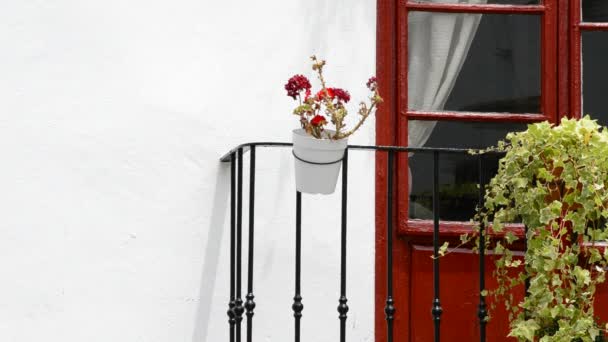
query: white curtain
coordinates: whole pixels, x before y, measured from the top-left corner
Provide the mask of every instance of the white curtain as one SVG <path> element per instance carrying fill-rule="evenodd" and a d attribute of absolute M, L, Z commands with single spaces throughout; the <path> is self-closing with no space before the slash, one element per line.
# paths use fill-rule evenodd
<path fill-rule="evenodd" d="M 442 110 L 451 91 L 467 55 L 481 18 L 481 14 L 450 14 L 431 12 L 412 12 L 409 17 L 408 29 L 409 33 L 408 44 L 408 109 L 437 111 Z M 412 147 L 419 147 L 424 145 L 435 127 L 436 121 L 419 121 L 415 120 L 408 123 L 408 145 Z M 423 2 L 450 3 L 460 3 L 483 4 L 488 0 L 428 0 Z"/>
<path fill-rule="evenodd" d="M 408 109 L 436 111 L 442 110 L 465 60 L 481 19 L 481 14 L 451 14 L 431 12 L 410 12 L 408 25 Z M 413 120 L 408 122 L 408 147 L 423 147 L 436 125 L 436 121 L 425 121 Z M 459 3 L 482 4 L 488 0 L 428 0 L 422 2 L 449 3 Z M 409 189 L 410 193 L 412 179 L 410 170 L 409 183 Z"/>

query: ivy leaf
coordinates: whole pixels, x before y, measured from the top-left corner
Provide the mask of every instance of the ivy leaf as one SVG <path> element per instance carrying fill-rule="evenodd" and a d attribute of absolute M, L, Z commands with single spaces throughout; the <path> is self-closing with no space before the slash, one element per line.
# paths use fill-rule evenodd
<path fill-rule="evenodd" d="M 505 235 L 505 239 L 509 245 L 510 244 L 511 244 L 519 238 L 513 233 L 514 232 L 508 231 L 507 232 Z"/>
<path fill-rule="evenodd" d="M 523 339 L 525 341 L 534 341 L 534 337 L 536 332 L 540 327 L 538 323 L 534 319 L 530 319 L 516 324 L 515 326 L 508 335 L 510 337 L 514 337 L 519 339 Z"/>
<path fill-rule="evenodd" d="M 515 268 L 519 267 L 522 263 L 522 261 L 518 259 L 514 260 L 511 260 L 506 262 L 505 264 L 506 266 L 511 268 Z"/>
<path fill-rule="evenodd" d="M 591 280 L 589 271 L 581 268 L 581 267 L 577 265 L 573 270 L 573 274 L 577 281 L 577 283 L 588 285 L 589 284 Z"/>
<path fill-rule="evenodd" d="M 492 230 L 495 232 L 502 232 L 503 228 L 503 225 L 499 218 L 495 218 L 493 221 L 492 226 Z"/>
<path fill-rule="evenodd" d="M 447 251 L 449 246 L 449 242 L 445 241 L 442 246 L 439 248 L 438 252 L 439 256 L 443 256 L 445 255 Z"/>
<path fill-rule="evenodd" d="M 595 341 L 599 334 L 599 329 L 592 327 L 591 329 L 590 327 L 588 331 L 592 341 Z"/>
<path fill-rule="evenodd" d="M 541 180 L 548 181 L 552 181 L 554 178 L 554 176 L 544 167 L 542 167 L 537 169 L 537 178 Z"/>
<path fill-rule="evenodd" d="M 518 188 L 523 188 L 527 187 L 528 183 L 528 179 L 527 178 L 519 177 L 515 177 L 517 178 L 513 178 L 512 181 L 515 187 Z"/>

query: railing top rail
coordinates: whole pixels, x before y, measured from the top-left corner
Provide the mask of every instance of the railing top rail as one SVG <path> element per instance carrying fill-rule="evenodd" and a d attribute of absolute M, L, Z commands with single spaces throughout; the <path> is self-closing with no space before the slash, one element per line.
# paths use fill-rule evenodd
<path fill-rule="evenodd" d="M 454 148 L 421 147 L 415 147 L 372 145 L 348 145 L 348 150 L 364 150 L 383 151 L 406 152 L 429 153 L 437 152 L 444 153 L 469 153 L 470 151 L 474 151 L 478 152 L 482 150 L 478 149 Z M 233 148 L 219 159 L 222 162 L 230 162 L 230 156 L 237 152 L 239 149 L 243 149 L 243 153 L 247 153 L 252 146 L 277 147 L 290 147 L 294 144 L 285 142 L 252 142 L 241 144 Z M 501 154 L 504 152 L 487 151 L 483 154 Z"/>

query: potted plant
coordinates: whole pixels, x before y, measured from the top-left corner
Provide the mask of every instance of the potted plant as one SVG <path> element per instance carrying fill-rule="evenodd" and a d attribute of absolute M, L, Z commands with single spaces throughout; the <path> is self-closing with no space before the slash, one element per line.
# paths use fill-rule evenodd
<path fill-rule="evenodd" d="M 371 93 L 368 104 L 361 102 L 358 111 L 359 119 L 352 129 L 346 130 L 345 119 L 348 113 L 345 105 L 350 101 L 350 93 L 342 88 L 328 87 L 324 78 L 323 71 L 326 62 L 312 56 L 312 68 L 316 73 L 320 82 L 320 90 L 313 96 L 311 82 L 304 75 L 296 75 L 290 78 L 285 86 L 288 96 L 299 102 L 293 113 L 298 116 L 301 128 L 293 131 L 293 153 L 295 162 L 296 182 L 296 189 L 301 192 L 314 194 L 318 193 L 329 194 L 334 192 L 342 160 L 349 136 L 358 130 L 382 100 L 378 93 L 376 78 L 372 77 L 367 81 L 367 86 Z M 333 125 L 333 129 L 328 129 L 329 122 Z"/>
<path fill-rule="evenodd" d="M 608 132 L 586 116 L 581 120 L 563 119 L 560 125 L 553 126 L 546 122 L 529 125 L 526 131 L 508 134 L 506 140 L 493 149 L 507 153 L 499 162 L 498 173 L 487 186 L 483 206 L 479 208 L 474 219 L 478 226 L 473 234 L 460 237 L 463 243 L 476 240 L 478 247 L 480 234 L 494 237 L 486 240 L 488 248 L 492 248 L 499 257 L 496 262 L 497 287 L 489 291 L 496 301 L 504 301 L 509 313 L 510 335 L 520 341 L 600 341 L 605 326 L 596 323 L 593 306 L 597 285 L 605 280 L 608 251 L 596 242 L 608 239 L 606 227 L 608 215 Z M 513 247 L 517 237 L 503 227 L 519 219 L 526 227 L 527 248 L 523 259 L 514 257 Z M 515 302 L 511 291 L 514 287 L 523 285 L 527 280 L 529 287 L 522 302 Z"/>

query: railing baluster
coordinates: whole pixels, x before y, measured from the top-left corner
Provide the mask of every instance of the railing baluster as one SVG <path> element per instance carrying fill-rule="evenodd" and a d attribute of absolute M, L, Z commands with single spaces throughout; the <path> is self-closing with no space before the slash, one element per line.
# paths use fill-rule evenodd
<path fill-rule="evenodd" d="M 387 183 L 387 245 L 387 296 L 385 308 L 385 312 L 387 324 L 387 342 L 393 342 L 393 325 L 395 312 L 396 310 L 394 305 L 393 292 L 393 213 L 393 192 L 394 160 L 394 151 L 388 150 L 388 164 L 387 169 L 388 174 Z"/>
<path fill-rule="evenodd" d="M 242 280 L 242 186 L 243 154 L 243 150 L 241 147 L 237 152 L 237 217 L 236 266 L 236 297 L 234 310 L 236 322 L 236 342 L 241 342 L 241 328 L 242 316 L 244 312 L 243 301 L 241 296 Z"/>
<path fill-rule="evenodd" d="M 433 219 L 434 223 L 433 240 L 433 244 L 434 256 L 433 261 L 434 297 L 433 301 L 432 312 L 434 323 L 434 342 L 440 342 L 440 323 L 441 315 L 443 310 L 440 301 L 440 290 L 439 286 L 440 284 L 439 261 L 439 152 L 434 150 L 433 155 Z"/>
<path fill-rule="evenodd" d="M 346 321 L 349 308 L 347 304 L 346 289 L 346 277 L 347 239 L 347 187 L 348 179 L 347 181 L 348 167 L 348 149 L 345 149 L 342 165 L 342 192 L 341 215 L 341 277 L 340 296 L 338 309 L 340 322 L 340 342 L 346 342 Z"/>
<path fill-rule="evenodd" d="M 254 311 L 253 311 L 256 305 L 254 301 L 253 286 L 253 275 L 254 253 L 254 227 L 255 181 L 255 171 L 256 153 L 255 146 L 251 146 L 250 157 L 249 203 L 249 222 L 248 245 L 248 291 L 246 298 L 245 306 L 247 318 L 247 342 L 252 342 L 252 328 Z"/>
<path fill-rule="evenodd" d="M 526 253 L 527 253 L 528 246 L 527 239 L 528 231 L 528 227 L 526 226 L 524 226 L 524 253 Z M 529 292 L 530 282 L 530 277 L 528 276 L 526 276 L 524 284 L 525 288 L 525 295 L 527 296 Z M 524 258 L 525 258 L 525 254 L 524 254 Z M 526 265 L 522 266 L 525 267 L 525 266 Z"/>
<path fill-rule="evenodd" d="M 235 191 L 235 154 L 233 153 L 230 157 L 231 180 L 230 195 L 230 265 L 230 296 L 229 307 L 227 312 L 229 319 L 229 338 L 230 342 L 234 342 L 235 336 L 234 334 L 235 330 L 235 316 L 234 312 L 235 302 L 235 204 L 236 200 Z"/>
<path fill-rule="evenodd" d="M 292 308 L 294 312 L 295 328 L 294 334 L 295 338 L 295 342 L 300 342 L 300 322 L 302 315 L 303 306 L 301 292 L 301 194 L 298 190 L 296 194 L 296 229 L 295 274 L 295 294 Z"/>
<path fill-rule="evenodd" d="M 479 296 L 478 315 L 480 327 L 480 342 L 486 342 L 487 309 L 485 299 L 483 292 L 485 289 L 485 227 L 483 222 L 480 222 L 479 233 L 480 231 L 479 242 L 479 289 L 480 293 Z M 484 206 L 485 184 L 485 177 L 483 161 L 483 156 L 481 153 L 478 157 L 479 188 L 479 207 L 480 209 Z"/>

